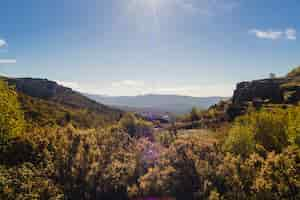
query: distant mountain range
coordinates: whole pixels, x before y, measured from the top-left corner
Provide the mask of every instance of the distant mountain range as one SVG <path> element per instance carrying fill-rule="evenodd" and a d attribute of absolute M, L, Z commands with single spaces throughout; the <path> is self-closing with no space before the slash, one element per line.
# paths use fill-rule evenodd
<path fill-rule="evenodd" d="M 135 96 L 119 96 L 119 97 L 99 95 L 85 94 L 88 97 L 98 102 L 121 109 L 127 111 L 150 112 L 156 112 L 165 113 L 167 112 L 177 114 L 183 114 L 191 111 L 192 108 L 195 107 L 202 109 L 206 109 L 211 106 L 219 102 L 219 101 L 229 99 L 225 97 L 196 97 L 173 95 L 154 95 L 154 94 Z"/>

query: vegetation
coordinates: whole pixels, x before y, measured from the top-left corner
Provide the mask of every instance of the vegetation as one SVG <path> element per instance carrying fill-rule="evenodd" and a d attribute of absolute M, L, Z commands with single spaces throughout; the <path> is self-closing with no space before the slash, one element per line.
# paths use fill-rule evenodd
<path fill-rule="evenodd" d="M 76 127 L 81 129 L 102 127 L 116 123 L 124 113 L 117 109 L 113 109 L 89 99 L 81 94 L 70 89 L 59 85 L 55 82 L 44 79 L 21 78 L 19 79 L 0 77 L 11 86 L 15 88 L 19 95 L 18 96 L 21 107 L 25 114 L 25 118 L 28 124 L 32 126 L 44 127 L 65 126 L 70 123 Z"/>
<path fill-rule="evenodd" d="M 138 119 L 135 115 L 131 113 L 126 113 L 119 122 L 119 127 L 131 136 L 134 137 L 145 137 L 152 138 L 153 135 L 152 124 L 141 119 Z"/>
<path fill-rule="evenodd" d="M 300 118 L 299 106 L 297 107 L 293 107 L 286 109 L 281 109 L 277 108 L 270 110 L 266 109 L 256 112 L 252 112 L 248 114 L 237 119 L 229 132 L 229 134 L 225 144 L 225 148 L 232 153 L 239 154 L 245 157 L 254 152 L 260 151 L 262 150 L 271 152 L 273 151 L 279 153 L 283 151 L 288 145 L 299 145 L 300 129 L 300 124 L 298 123 Z"/>
<path fill-rule="evenodd" d="M 260 109 L 249 109 L 248 113 L 235 119 L 229 128 L 218 129 L 218 132 L 206 129 L 179 130 L 173 129 L 154 130 L 152 124 L 144 121 L 134 114 L 125 114 L 118 122 L 109 120 L 87 110 L 83 110 L 53 101 L 37 98 L 29 97 L 21 93 L 18 94 L 4 82 L 0 82 L 0 139 L 1 143 L 0 154 L 0 199 L 16 200 L 31 199 L 50 199 L 83 200 L 106 199 L 136 199 L 150 197 L 167 197 L 179 199 L 234 199 L 238 200 L 267 199 L 300 199 L 300 105 L 278 106 L 264 106 Z M 219 119 L 222 114 L 220 106 L 211 108 L 208 112 L 199 112 L 194 108 L 188 119 L 183 119 L 178 123 L 189 122 L 196 122 L 206 120 L 212 123 L 218 123 L 215 118 Z"/>
<path fill-rule="evenodd" d="M 286 77 L 295 77 L 300 76 L 300 66 L 295 68 L 294 69 L 286 75 L 288 76 Z"/>
<path fill-rule="evenodd" d="M 70 123 L 75 127 L 83 129 L 88 128 L 95 128 L 116 123 L 117 116 L 108 116 L 101 114 L 85 109 L 81 109 L 75 108 L 50 101 L 45 100 L 32 97 L 19 93 L 19 100 L 23 111 L 24 109 L 25 118 L 28 126 L 43 127 L 65 126 Z"/>
<path fill-rule="evenodd" d="M 16 137 L 21 133 L 23 128 L 24 128 L 24 121 L 22 113 L 19 107 L 19 102 L 18 102 L 16 93 L 8 87 L 6 83 L 2 82 L 0 82 L 0 151 L 5 151 L 5 150 L 9 144 L 10 140 Z"/>

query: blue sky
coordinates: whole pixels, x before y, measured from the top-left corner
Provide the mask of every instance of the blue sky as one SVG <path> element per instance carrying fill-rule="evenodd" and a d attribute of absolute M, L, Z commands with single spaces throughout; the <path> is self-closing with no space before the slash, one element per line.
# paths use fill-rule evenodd
<path fill-rule="evenodd" d="M 190 95 L 195 96 L 230 96 L 237 82 L 241 81 L 267 77 L 270 72 L 282 75 L 294 67 L 300 64 L 300 46 L 297 31 L 300 31 L 300 2 L 296 0 L 180 0 L 53 0 L 49 1 L 33 0 L 22 1 L 16 0 L 2 0 L 0 10 L 0 74 L 16 77 L 37 77 L 55 80 L 62 84 L 83 92 L 111 95 L 133 95 L 150 93 Z"/>

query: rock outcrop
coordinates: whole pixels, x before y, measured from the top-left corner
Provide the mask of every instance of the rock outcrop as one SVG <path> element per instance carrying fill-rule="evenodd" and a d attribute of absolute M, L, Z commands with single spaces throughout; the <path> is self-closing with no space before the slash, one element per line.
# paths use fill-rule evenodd
<path fill-rule="evenodd" d="M 285 107 L 289 104 L 299 104 L 300 100 L 300 66 L 283 77 L 277 78 L 273 78 L 242 82 L 237 84 L 234 94 L 231 100 L 226 101 L 227 106 L 224 110 L 224 116 L 230 121 L 234 120 L 238 116 L 245 114 L 250 106 L 257 109 L 257 110 L 265 106 L 270 107 L 275 106 L 280 106 Z M 215 106 L 210 108 L 211 109 L 216 110 Z M 216 105 L 218 109 L 221 105 Z M 279 105 L 272 105 L 277 104 Z"/>
<path fill-rule="evenodd" d="M 15 86 L 17 91 L 21 92 L 30 96 L 45 99 L 47 100 L 56 96 L 57 96 L 57 92 L 59 87 L 60 87 L 56 82 L 47 80 L 48 79 L 40 79 L 26 78 L 10 79 L 12 78 L 8 79 L 8 83 Z M 64 88 L 66 89 L 64 90 L 72 90 L 70 89 Z"/>
<path fill-rule="evenodd" d="M 286 79 L 282 78 L 280 79 L 265 79 L 248 82 L 242 82 L 238 84 L 233 96 L 233 104 L 236 105 L 242 105 L 246 103 L 246 102 L 263 101 L 267 101 L 271 103 L 282 103 L 284 100 L 284 91 L 281 87 L 282 84 L 286 83 Z"/>

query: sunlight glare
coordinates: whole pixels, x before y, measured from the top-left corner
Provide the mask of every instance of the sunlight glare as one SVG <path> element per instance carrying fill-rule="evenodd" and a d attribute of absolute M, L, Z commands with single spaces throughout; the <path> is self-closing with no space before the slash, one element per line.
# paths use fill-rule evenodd
<path fill-rule="evenodd" d="M 138 26 L 140 30 L 146 31 L 153 30 L 151 31 L 156 31 L 160 30 L 160 19 L 162 12 L 163 8 L 165 13 L 165 8 L 167 7 L 166 4 L 169 0 L 129 0 L 128 3 L 128 10 L 132 17 L 134 16 L 136 22 L 137 28 Z"/>

